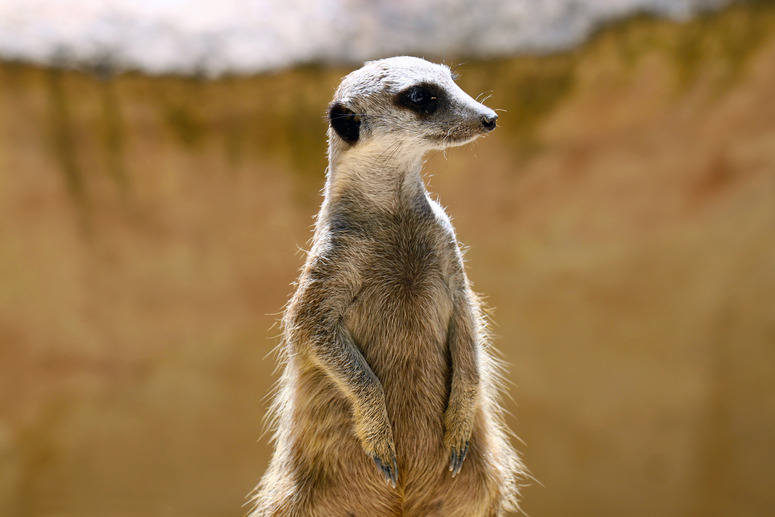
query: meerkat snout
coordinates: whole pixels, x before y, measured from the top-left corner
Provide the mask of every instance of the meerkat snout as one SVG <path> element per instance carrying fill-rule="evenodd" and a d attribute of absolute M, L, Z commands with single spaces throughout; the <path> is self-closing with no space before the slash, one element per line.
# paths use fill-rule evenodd
<path fill-rule="evenodd" d="M 487 115 L 483 115 L 481 119 L 484 127 L 487 132 L 494 130 L 496 126 L 496 122 L 498 118 L 497 114 L 493 113 Z"/>

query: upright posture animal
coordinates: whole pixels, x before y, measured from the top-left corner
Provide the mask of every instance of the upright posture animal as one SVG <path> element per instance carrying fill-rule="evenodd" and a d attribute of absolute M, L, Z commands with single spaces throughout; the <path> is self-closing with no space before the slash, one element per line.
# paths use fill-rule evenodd
<path fill-rule="evenodd" d="M 284 315 L 284 369 L 275 400 L 275 453 L 255 495 L 254 517 L 485 517 L 498 516 L 515 507 L 520 463 L 508 441 L 498 407 L 495 365 L 488 346 L 479 302 L 469 286 L 454 229 L 440 205 L 429 197 L 421 177 L 422 157 L 429 151 L 464 144 L 496 128 L 496 113 L 468 96 L 457 86 L 449 69 L 415 57 L 398 57 L 371 62 L 344 78 L 329 108 L 329 165 L 324 200 L 318 216 L 313 242 L 293 296 Z"/>

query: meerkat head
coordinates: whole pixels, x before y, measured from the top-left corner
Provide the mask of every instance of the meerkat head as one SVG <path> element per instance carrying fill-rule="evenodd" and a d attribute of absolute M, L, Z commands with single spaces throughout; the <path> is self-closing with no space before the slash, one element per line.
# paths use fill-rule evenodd
<path fill-rule="evenodd" d="M 455 77 L 447 66 L 431 63 L 420 58 L 404 56 L 372 61 L 346 76 L 338 88 L 329 109 L 329 138 L 332 154 L 351 151 L 395 149 L 400 153 L 418 156 L 430 150 L 465 144 L 495 129 L 497 114 L 465 93 L 455 82 Z"/>

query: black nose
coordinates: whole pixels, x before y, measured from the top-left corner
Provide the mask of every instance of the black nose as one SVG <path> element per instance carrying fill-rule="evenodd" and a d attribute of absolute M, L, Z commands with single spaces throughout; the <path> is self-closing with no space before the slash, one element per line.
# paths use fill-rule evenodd
<path fill-rule="evenodd" d="M 486 115 L 482 116 L 481 120 L 484 128 L 488 131 L 492 131 L 496 126 L 496 122 L 498 117 L 496 113 L 491 115 Z"/>

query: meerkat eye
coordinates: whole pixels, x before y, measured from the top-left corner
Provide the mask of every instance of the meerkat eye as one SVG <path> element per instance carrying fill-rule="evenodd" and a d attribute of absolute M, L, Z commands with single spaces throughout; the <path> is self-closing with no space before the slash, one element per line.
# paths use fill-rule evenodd
<path fill-rule="evenodd" d="M 417 87 L 410 89 L 407 93 L 407 97 L 410 102 L 416 106 L 421 107 L 427 106 L 427 105 L 437 98 L 431 95 L 432 94 L 422 87 Z"/>
<path fill-rule="evenodd" d="M 429 115 L 435 112 L 438 106 L 438 96 L 424 86 L 418 85 L 410 88 L 398 95 L 398 103 L 402 106 L 423 115 Z"/>

